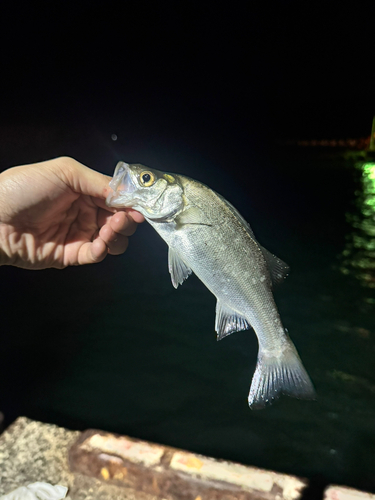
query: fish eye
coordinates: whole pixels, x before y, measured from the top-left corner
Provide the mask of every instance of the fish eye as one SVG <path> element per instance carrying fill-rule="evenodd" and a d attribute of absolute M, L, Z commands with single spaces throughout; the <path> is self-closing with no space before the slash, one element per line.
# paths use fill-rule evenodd
<path fill-rule="evenodd" d="M 141 173 L 140 178 L 140 183 L 145 187 L 149 187 L 153 185 L 156 179 L 155 180 L 155 175 L 151 172 L 149 171 L 145 171 Z"/>

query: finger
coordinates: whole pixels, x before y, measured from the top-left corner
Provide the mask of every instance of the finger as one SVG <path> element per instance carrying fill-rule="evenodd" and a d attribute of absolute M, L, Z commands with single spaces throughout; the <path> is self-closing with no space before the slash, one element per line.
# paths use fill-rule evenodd
<path fill-rule="evenodd" d="M 131 216 L 133 220 L 137 223 L 141 223 L 145 221 L 145 217 L 140 213 L 130 208 L 128 209 L 126 209 L 127 214 Z"/>
<path fill-rule="evenodd" d="M 106 205 L 106 203 L 105 199 L 95 198 L 97 197 L 93 197 L 91 198 L 94 204 L 101 209 L 102 209 L 112 214 L 117 212 L 118 210 L 118 209 L 114 207 L 110 207 Z"/>
<path fill-rule="evenodd" d="M 105 224 L 99 232 L 99 236 L 104 242 L 108 248 L 109 253 L 113 255 L 118 255 L 124 253 L 128 246 L 128 237 L 124 235 L 118 233 L 113 230 L 110 224 Z"/>
<path fill-rule="evenodd" d="M 111 190 L 109 184 L 111 177 L 100 173 L 80 163 L 72 158 L 66 157 L 61 157 L 53 160 L 49 160 L 49 165 L 66 184 L 74 191 L 81 194 L 87 195 L 104 200 Z"/>
<path fill-rule="evenodd" d="M 136 230 L 137 224 L 134 220 L 131 215 L 126 212 L 119 212 L 114 214 L 111 219 L 109 223 L 111 228 L 117 233 L 127 236 L 131 236 Z"/>
<path fill-rule="evenodd" d="M 104 209 L 98 209 L 97 220 L 97 224 L 99 228 L 100 228 L 106 224 L 109 224 L 114 213 L 111 213 Z"/>
<path fill-rule="evenodd" d="M 124 236 L 120 236 L 118 239 L 108 245 L 108 253 L 112 255 L 120 255 L 124 253 L 127 250 L 129 242 L 128 238 Z"/>
<path fill-rule="evenodd" d="M 108 253 L 108 248 L 104 241 L 100 238 L 98 238 L 92 242 L 87 242 L 82 245 L 79 250 L 78 255 L 78 263 L 81 265 L 99 263 L 105 258 Z"/>
<path fill-rule="evenodd" d="M 123 220 L 124 224 L 126 225 L 130 222 L 134 221 L 138 224 L 144 222 L 145 219 L 143 215 L 136 211 L 132 209 L 126 209 L 118 211 L 116 208 L 116 214 L 125 214 L 128 218 Z M 112 217 L 114 213 L 109 212 L 106 208 L 98 208 L 98 216 L 97 220 L 98 222 L 98 226 L 101 227 L 105 224 L 110 222 Z M 115 231 L 118 228 L 113 227 Z M 131 234 L 126 233 L 127 236 Z M 122 229 L 119 230 L 122 232 Z M 132 235 L 135 232 L 133 231 Z"/>

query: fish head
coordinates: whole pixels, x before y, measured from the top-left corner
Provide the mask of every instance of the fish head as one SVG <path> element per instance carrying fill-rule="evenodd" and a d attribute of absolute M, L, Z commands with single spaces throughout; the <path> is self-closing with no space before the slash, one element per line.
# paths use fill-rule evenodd
<path fill-rule="evenodd" d="M 112 191 L 108 196 L 106 200 L 107 206 L 114 207 L 130 207 L 139 212 L 147 219 L 165 221 L 171 219 L 182 210 L 184 204 L 183 197 L 183 189 L 177 177 L 177 176 L 146 167 L 140 164 L 128 164 L 124 162 L 119 162 L 116 167 L 113 177 L 109 184 Z"/>

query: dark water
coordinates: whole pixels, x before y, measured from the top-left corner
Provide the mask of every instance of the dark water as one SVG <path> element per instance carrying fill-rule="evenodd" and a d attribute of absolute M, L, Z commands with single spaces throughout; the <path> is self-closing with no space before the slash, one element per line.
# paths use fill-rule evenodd
<path fill-rule="evenodd" d="M 227 197 L 250 222 L 260 242 L 291 265 L 292 274 L 275 295 L 281 316 L 316 386 L 318 401 L 306 402 L 284 397 L 265 411 L 251 411 L 247 405 L 247 396 L 256 361 L 257 343 L 253 331 L 239 332 L 217 343 L 214 330 L 215 300 L 194 275 L 176 291 L 171 285 L 167 265 L 167 246 L 146 223 L 138 228 L 126 254 L 91 267 L 33 272 L 1 267 L 1 297 L 0 401 L 9 423 L 20 414 L 75 429 L 100 428 L 243 463 L 310 477 L 317 481 L 341 483 L 375 491 L 374 457 L 375 451 L 375 263 L 375 166 L 337 158 L 291 157 L 284 152 L 251 160 L 244 176 L 239 168 L 216 167 L 216 159 L 196 152 L 151 145 L 140 158 L 137 149 L 114 148 L 108 138 L 108 151 L 96 158 L 97 168 L 109 173 L 119 158 L 170 170 L 178 163 L 178 171 L 202 180 Z M 80 159 L 90 164 L 90 157 Z"/>

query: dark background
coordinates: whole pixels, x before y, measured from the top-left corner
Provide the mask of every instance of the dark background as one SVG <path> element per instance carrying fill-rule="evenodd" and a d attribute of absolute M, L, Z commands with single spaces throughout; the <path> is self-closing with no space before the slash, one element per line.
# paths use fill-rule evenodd
<path fill-rule="evenodd" d="M 1 120 L 4 126 L 26 124 L 59 125 L 65 129 L 88 126 L 112 133 L 119 129 L 126 130 L 128 142 L 136 146 L 138 141 L 177 141 L 202 152 L 213 149 L 230 156 L 265 148 L 264 144 L 282 138 L 332 138 L 368 135 L 374 107 L 373 74 L 373 8 L 362 2 L 301 2 L 284 0 L 267 2 L 232 2 L 210 5 L 206 2 L 142 2 L 136 1 L 96 3 L 88 2 L 55 2 L 53 7 L 44 2 L 3 2 L 1 9 Z"/>
<path fill-rule="evenodd" d="M 375 491 L 374 473 L 375 432 L 373 316 L 374 290 L 363 288 L 355 278 L 339 273 L 340 257 L 351 229 L 344 215 L 355 207 L 355 193 L 363 188 L 354 167 L 338 157 L 321 159 L 314 150 L 279 147 L 286 140 L 368 137 L 374 113 L 374 11 L 368 3 L 289 1 L 209 4 L 205 2 L 126 2 L 2 3 L 0 10 L 1 63 L 0 98 L 0 169 L 68 154 L 93 168 L 111 175 L 118 160 L 143 163 L 157 169 L 179 172 L 201 180 L 228 198 L 250 222 L 261 243 L 290 264 L 293 272 L 276 297 L 283 318 L 318 389 L 318 402 L 300 402 L 286 397 L 262 413 L 248 410 L 246 398 L 256 359 L 256 336 L 245 331 L 215 344 L 214 323 L 215 300 L 193 276 L 176 293 L 169 281 L 166 246 L 146 223 L 139 228 L 124 257 L 109 258 L 97 266 L 36 272 L 1 267 L 1 293 L 0 406 L 9 425 L 19 414 L 76 429 L 97 427 L 248 464 L 311 477 L 318 487 L 332 481 Z"/>

